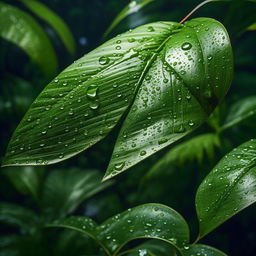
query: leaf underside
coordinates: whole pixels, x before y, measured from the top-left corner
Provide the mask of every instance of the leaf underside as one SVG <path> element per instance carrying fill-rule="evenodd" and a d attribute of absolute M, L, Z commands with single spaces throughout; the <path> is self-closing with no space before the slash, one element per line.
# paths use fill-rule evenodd
<path fill-rule="evenodd" d="M 123 115 L 127 114 L 118 137 L 112 157 L 105 178 L 105 180 L 127 169 L 189 133 L 205 121 L 216 105 L 225 95 L 230 85 L 232 76 L 232 52 L 228 35 L 224 27 L 218 22 L 212 19 L 204 18 L 198 18 L 181 25 L 175 22 L 158 22 L 141 26 L 110 40 L 72 64 L 51 82 L 43 91 L 32 105 L 13 135 L 6 154 L 3 165 L 42 165 L 55 163 L 71 157 L 86 149 L 105 137 L 113 128 Z"/>

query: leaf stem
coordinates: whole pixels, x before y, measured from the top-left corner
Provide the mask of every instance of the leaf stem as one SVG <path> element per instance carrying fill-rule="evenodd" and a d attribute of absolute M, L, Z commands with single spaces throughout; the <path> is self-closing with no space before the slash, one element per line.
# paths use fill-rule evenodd
<path fill-rule="evenodd" d="M 215 0 L 206 0 L 204 1 L 198 5 L 184 18 L 178 23 L 182 24 L 183 23 L 192 15 L 200 8 L 206 4 L 210 2 L 212 2 Z"/>

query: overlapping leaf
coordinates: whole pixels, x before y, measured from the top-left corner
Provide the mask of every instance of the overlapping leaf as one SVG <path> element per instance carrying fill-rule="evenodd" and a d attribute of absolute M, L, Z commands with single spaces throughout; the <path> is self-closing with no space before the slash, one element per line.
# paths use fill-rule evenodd
<path fill-rule="evenodd" d="M 36 63 L 45 74 L 49 77 L 56 75 L 57 67 L 57 60 L 56 55 L 50 41 L 45 33 L 38 23 L 28 14 L 10 5 L 0 2 L 0 23 L 2 24 L 0 30 L 0 37 L 13 43 L 25 51 L 32 61 Z"/>
<path fill-rule="evenodd" d="M 171 149 L 151 167 L 145 178 L 149 178 L 156 173 L 170 167 L 171 164 L 173 164 L 181 166 L 188 163 L 196 160 L 201 164 L 205 155 L 211 160 L 214 158 L 215 148 L 220 147 L 220 143 L 218 135 L 211 133 L 206 134 L 198 135 L 184 142 L 180 143 Z"/>
<path fill-rule="evenodd" d="M 245 120 L 256 116 L 256 96 L 254 95 L 253 95 L 240 100 L 236 102 L 232 105 L 221 129 L 224 130 L 225 130 L 242 122 L 245 121 Z"/>
<path fill-rule="evenodd" d="M 118 24 L 127 17 L 132 14 L 137 12 L 155 0 L 143 0 L 139 2 L 135 1 L 136 0 L 131 0 L 129 4 L 128 5 L 124 7 L 124 9 L 120 11 L 120 12 L 115 18 L 108 28 L 106 30 L 103 36 L 103 39 L 105 39 Z"/>
<path fill-rule="evenodd" d="M 122 127 L 105 179 L 109 178 L 123 171 L 192 131 L 202 123 L 212 111 L 219 100 L 223 98 L 230 85 L 232 74 L 232 54 L 229 39 L 224 27 L 215 20 L 204 18 L 200 18 L 189 21 L 184 26 L 174 22 L 159 22 L 141 26 L 109 41 L 71 65 L 49 84 L 32 105 L 15 132 L 9 145 L 4 165 L 40 165 L 58 162 L 73 156 L 94 144 L 106 136 L 116 124 L 128 108 L 129 113 Z"/>
<path fill-rule="evenodd" d="M 194 255 L 199 256 L 228 256 L 225 253 L 221 252 L 221 251 L 209 246 L 201 244 L 196 244 L 190 247 L 186 248 L 186 250 L 183 250 L 183 254 L 186 256 L 190 256 Z"/>
<path fill-rule="evenodd" d="M 49 220 L 55 219 L 62 218 L 66 216 L 76 209 L 83 201 L 101 191 L 113 183 L 101 183 L 101 175 L 99 171 L 93 170 L 82 170 L 72 168 L 74 169 L 60 170 L 56 170 L 51 172 L 47 178 L 43 187 L 42 195 L 40 199 L 43 215 Z"/>
<path fill-rule="evenodd" d="M 196 206 L 200 224 L 200 233 L 199 237 L 202 237 L 214 229 L 228 219 L 237 213 L 250 205 L 256 201 L 256 140 L 251 140 L 241 145 L 225 156 L 205 179 L 199 187 L 196 198 Z"/>
<path fill-rule="evenodd" d="M 135 239 L 148 238 L 160 239 L 176 247 L 182 247 L 189 243 L 189 232 L 188 227 L 184 219 L 176 212 L 172 209 L 166 206 L 158 204 L 146 204 L 128 210 L 109 219 L 99 226 L 97 227 L 93 221 L 85 217 L 71 217 L 71 218 L 59 221 L 51 226 L 56 227 L 63 227 L 77 230 L 86 234 L 93 238 L 104 248 L 108 255 L 116 255 L 126 243 Z"/>
<path fill-rule="evenodd" d="M 72 54 L 74 54 L 75 50 L 75 42 L 72 34 L 68 27 L 62 19 L 55 13 L 46 6 L 40 2 L 36 0 L 20 0 L 23 4 L 33 12 L 39 17 L 44 20 L 52 26 L 57 33 L 60 38 L 63 42 L 68 51 Z"/>

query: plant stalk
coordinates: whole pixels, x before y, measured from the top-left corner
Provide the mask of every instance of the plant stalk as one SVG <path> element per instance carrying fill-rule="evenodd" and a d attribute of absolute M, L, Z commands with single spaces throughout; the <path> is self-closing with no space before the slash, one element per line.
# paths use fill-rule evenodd
<path fill-rule="evenodd" d="M 183 23 L 192 15 L 200 8 L 206 4 L 210 2 L 216 1 L 214 0 L 206 0 L 204 1 L 198 5 L 184 18 L 178 23 L 182 24 Z"/>

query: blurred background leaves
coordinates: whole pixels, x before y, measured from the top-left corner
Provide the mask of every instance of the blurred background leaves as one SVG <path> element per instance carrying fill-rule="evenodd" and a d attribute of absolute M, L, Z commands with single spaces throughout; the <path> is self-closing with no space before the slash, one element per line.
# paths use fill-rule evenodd
<path fill-rule="evenodd" d="M 155 202 L 167 204 L 178 211 L 187 219 L 193 231 L 191 238 L 195 238 L 197 225 L 194 203 L 196 189 L 203 179 L 222 156 L 236 146 L 254 137 L 256 125 L 255 110 L 256 80 L 256 39 L 255 34 L 256 12 L 256 3 L 236 0 L 228 2 L 211 3 L 198 11 L 193 17 L 211 17 L 223 22 L 231 36 L 234 51 L 235 69 L 232 87 L 225 100 L 212 119 L 193 134 L 163 151 L 151 157 L 131 170 L 117 178 L 115 184 L 99 184 L 110 158 L 114 139 L 117 135 L 118 127 L 105 139 L 87 151 L 67 161 L 45 168 L 33 167 L 1 169 L 0 177 L 0 193 L 1 197 L 0 214 L 1 227 L 0 236 L 0 255 L 36 255 L 60 255 L 103 255 L 91 239 L 71 231 L 47 230 L 40 228 L 47 220 L 74 213 L 92 218 L 99 222 L 128 208 L 142 203 Z M 56 58 L 47 68 L 45 72 L 41 72 L 33 58 L 12 41 L 6 39 L 2 31 L 9 26 L 1 12 L 0 19 L 1 26 L 0 53 L 0 119 L 1 125 L 0 142 L 1 140 L 0 157 L 3 157 L 7 144 L 13 131 L 33 100 L 47 83 L 59 72 L 73 61 L 101 44 L 103 35 L 116 17 L 131 2 L 127 0 L 72 0 L 47 0 L 39 2 L 47 8 L 49 16 L 44 12 L 42 17 L 20 1 L 7 0 L 1 2 L 1 6 L 7 4 L 18 10 L 24 15 L 30 17 L 39 27 L 48 48 L 40 53 L 45 57 L 50 54 Z M 255 216 L 256 210 L 255 204 L 228 221 L 211 234 L 204 238 L 202 242 L 218 248 L 230 255 L 239 256 L 252 256 L 256 250 Z M 156 0 L 128 16 L 115 26 L 106 39 L 139 25 L 158 20 L 180 21 L 196 4 L 202 2 L 197 0 Z M 54 26 L 60 21 L 55 17 L 60 17 L 72 33 L 74 39 L 64 39 L 61 35 L 66 29 L 62 26 L 59 32 Z M 201 154 L 193 156 L 194 143 L 199 138 L 207 138 L 196 144 L 200 149 Z M 54 25 L 45 18 L 53 16 L 58 20 Z M 161 164 L 151 176 L 152 170 L 157 164 L 166 161 L 168 164 Z M 246 119 L 240 120 L 240 112 L 248 114 Z M 230 120 L 239 120 L 227 129 Z M 187 149 L 188 155 L 182 150 L 182 146 Z M 171 159 L 164 160 L 168 154 Z M 176 156 L 170 152 L 177 152 Z M 57 69 L 50 68 L 55 65 Z"/>

